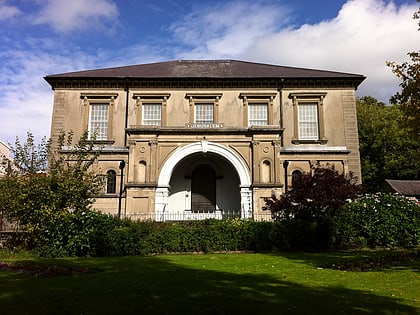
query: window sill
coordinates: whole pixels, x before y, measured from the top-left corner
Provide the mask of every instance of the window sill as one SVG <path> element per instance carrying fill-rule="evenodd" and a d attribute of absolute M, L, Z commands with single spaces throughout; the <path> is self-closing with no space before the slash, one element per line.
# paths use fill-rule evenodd
<path fill-rule="evenodd" d="M 112 145 L 116 142 L 113 140 L 94 140 L 94 142 L 93 140 L 94 144 L 101 145 Z"/>
<path fill-rule="evenodd" d="M 94 197 L 96 198 L 118 198 L 119 196 L 118 194 L 114 193 L 101 193 L 103 194 L 99 194 Z"/>
<path fill-rule="evenodd" d="M 297 144 L 295 145 L 304 144 L 319 144 L 323 145 L 327 144 L 328 140 L 327 139 L 311 140 L 304 140 L 294 139 L 290 142 L 292 142 L 292 144 Z"/>

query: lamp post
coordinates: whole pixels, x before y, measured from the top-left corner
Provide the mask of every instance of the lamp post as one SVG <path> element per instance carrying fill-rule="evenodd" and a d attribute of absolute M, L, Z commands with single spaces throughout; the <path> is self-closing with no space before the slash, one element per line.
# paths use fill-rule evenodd
<path fill-rule="evenodd" d="M 120 184 L 119 197 L 118 212 L 118 216 L 120 219 L 121 215 L 121 205 L 122 201 L 123 185 L 123 171 L 125 167 L 125 161 L 123 160 L 119 162 L 120 176 Z"/>
<path fill-rule="evenodd" d="M 288 189 L 288 169 L 289 161 L 285 160 L 283 163 L 284 170 L 285 174 L 285 192 L 287 195 Z"/>

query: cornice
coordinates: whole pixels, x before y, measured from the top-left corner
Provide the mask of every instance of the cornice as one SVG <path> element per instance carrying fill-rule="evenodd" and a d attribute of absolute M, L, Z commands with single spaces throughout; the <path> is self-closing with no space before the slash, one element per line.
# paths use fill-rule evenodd
<path fill-rule="evenodd" d="M 277 89 L 286 88 L 297 88 L 301 89 L 318 88 L 322 89 L 341 88 L 355 88 L 362 82 L 358 79 L 350 78 L 295 78 L 281 79 L 261 78 L 215 79 L 211 78 L 171 79 L 146 79 L 122 78 L 48 78 L 48 83 L 55 89 L 151 89 L 155 88 L 164 89 L 187 89 L 202 88 L 211 89 L 242 88 L 273 88 Z"/>
<path fill-rule="evenodd" d="M 242 135 L 265 134 L 282 134 L 284 129 L 277 126 L 252 127 L 248 128 L 231 127 L 215 128 L 199 128 L 177 127 L 161 127 L 133 126 L 125 130 L 128 135 L 139 135 L 143 134 L 164 135 L 208 135 Z"/>

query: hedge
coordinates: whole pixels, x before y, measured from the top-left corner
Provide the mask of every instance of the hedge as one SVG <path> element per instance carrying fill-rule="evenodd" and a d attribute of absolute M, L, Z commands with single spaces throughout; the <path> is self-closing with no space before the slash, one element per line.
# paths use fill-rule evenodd
<path fill-rule="evenodd" d="M 53 225 L 47 225 L 41 238 L 31 239 L 31 233 L 21 234 L 9 244 L 15 246 L 19 241 L 42 256 L 48 257 L 69 256 L 104 256 L 149 255 L 169 253 L 180 253 L 234 251 L 316 251 L 330 249 L 342 249 L 368 247 L 410 248 L 420 245 L 420 206 L 400 196 L 388 194 L 365 195 L 360 201 L 348 204 L 333 215 L 329 214 L 316 221 L 306 221 L 295 219 L 271 222 L 261 222 L 236 218 L 225 220 L 208 219 L 201 221 L 160 222 L 123 220 L 94 211 L 75 212 L 67 215 Z"/>

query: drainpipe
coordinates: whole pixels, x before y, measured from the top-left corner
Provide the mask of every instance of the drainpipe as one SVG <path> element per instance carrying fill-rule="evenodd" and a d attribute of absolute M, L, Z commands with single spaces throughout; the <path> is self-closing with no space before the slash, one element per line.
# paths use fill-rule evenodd
<path fill-rule="evenodd" d="M 282 77 L 279 91 L 280 113 L 280 128 L 282 129 L 284 128 L 283 123 L 284 125 L 283 114 L 283 100 L 282 93 L 284 85 L 284 80 Z M 281 147 L 284 147 L 284 131 L 282 131 L 281 134 Z"/>
<path fill-rule="evenodd" d="M 123 186 L 123 179 L 124 171 L 123 173 L 125 166 L 125 162 L 126 161 L 122 160 L 119 165 L 120 173 L 120 185 L 119 196 L 118 213 L 118 218 L 121 218 L 121 206 L 122 202 Z"/>
<path fill-rule="evenodd" d="M 289 161 L 285 160 L 283 163 L 283 165 L 285 173 L 285 194 L 287 194 L 288 190 L 288 169 Z"/>
<path fill-rule="evenodd" d="M 129 91 L 128 78 L 125 78 L 125 87 L 124 89 L 126 93 L 126 97 L 125 112 L 125 121 L 124 138 L 124 146 L 127 146 L 127 134 L 126 130 L 128 127 L 128 113 L 129 95 Z"/>

